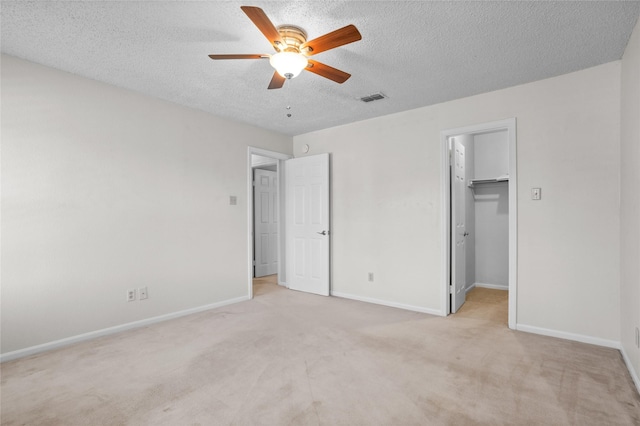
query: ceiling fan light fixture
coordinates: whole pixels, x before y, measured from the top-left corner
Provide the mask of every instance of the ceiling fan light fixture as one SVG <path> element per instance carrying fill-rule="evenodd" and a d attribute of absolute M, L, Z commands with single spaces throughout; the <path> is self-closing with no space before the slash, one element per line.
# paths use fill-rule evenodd
<path fill-rule="evenodd" d="M 270 57 L 270 64 L 281 76 L 287 79 L 295 78 L 308 65 L 308 61 L 306 57 L 299 53 L 287 51 L 283 51 L 275 54 Z"/>
<path fill-rule="evenodd" d="M 307 57 L 363 39 L 361 35 L 355 26 L 351 24 L 311 40 L 307 42 L 307 34 L 302 28 L 291 25 L 282 25 L 276 28 L 269 18 L 261 8 L 253 6 L 241 6 L 241 9 L 266 38 L 276 51 L 274 55 L 248 54 L 213 54 L 207 55 L 213 60 L 238 59 L 256 59 L 269 58 L 271 66 L 276 70 L 273 74 L 268 89 L 278 89 L 282 88 L 287 79 L 295 78 L 301 71 L 305 70 L 340 84 L 344 82 L 352 76 L 345 72 L 308 58 Z"/>

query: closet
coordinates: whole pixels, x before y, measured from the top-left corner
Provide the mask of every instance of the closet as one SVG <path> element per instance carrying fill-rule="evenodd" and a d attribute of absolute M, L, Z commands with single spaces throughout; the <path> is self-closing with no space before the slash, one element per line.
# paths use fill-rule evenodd
<path fill-rule="evenodd" d="M 502 290 L 507 293 L 497 293 L 486 290 L 473 291 L 473 298 L 506 295 L 508 299 L 508 326 L 515 330 L 517 315 L 517 167 L 516 117 L 503 120 L 450 129 L 441 131 L 442 150 L 443 176 L 442 182 L 443 204 L 442 208 L 446 223 L 445 228 L 448 238 L 443 239 L 444 264 L 443 299 L 445 314 L 456 313 L 465 303 L 467 292 L 477 287 Z"/>
<path fill-rule="evenodd" d="M 469 135 L 466 163 L 468 180 L 466 197 L 467 203 L 467 231 L 470 237 L 466 249 L 467 270 L 466 289 L 470 290 L 473 286 L 508 290 L 509 278 L 509 157 L 508 131 L 503 130 L 487 133 Z"/>
<path fill-rule="evenodd" d="M 494 289 L 509 290 L 510 270 L 509 232 L 510 228 L 509 213 L 509 174 L 510 170 L 509 133 L 507 129 L 495 129 L 491 130 L 465 133 L 449 137 L 450 163 L 450 259 L 450 312 L 455 313 L 465 302 L 467 292 L 475 287 L 484 287 Z"/>

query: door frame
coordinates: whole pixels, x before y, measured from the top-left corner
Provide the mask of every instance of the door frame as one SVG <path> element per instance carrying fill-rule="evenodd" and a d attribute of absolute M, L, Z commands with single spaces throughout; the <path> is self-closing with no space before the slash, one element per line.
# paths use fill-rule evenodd
<path fill-rule="evenodd" d="M 450 169 L 449 138 L 455 136 L 505 130 L 508 132 L 509 157 L 509 180 L 508 184 L 509 204 L 509 242 L 508 325 L 510 329 L 516 329 L 517 319 L 517 197 L 517 152 L 516 117 L 508 119 L 441 131 L 440 136 L 441 144 L 442 220 L 442 250 L 443 254 L 442 271 L 443 280 L 441 288 L 442 292 L 442 298 L 443 316 L 449 315 L 451 308 L 450 291 L 451 237 L 451 209 L 450 205 L 451 197 L 450 191 L 451 177 Z"/>
<path fill-rule="evenodd" d="M 284 253 L 285 247 L 285 227 L 283 226 L 285 217 L 285 180 L 283 162 L 294 157 L 291 155 L 255 147 L 249 146 L 247 150 L 247 236 L 248 243 L 247 248 L 247 260 L 248 294 L 251 300 L 253 297 L 253 261 L 254 229 L 253 216 L 254 211 L 253 192 L 253 178 L 252 155 L 257 155 L 270 158 L 277 160 L 276 164 L 278 184 L 278 246 L 277 250 L 278 264 L 278 284 L 286 287 L 286 262 Z"/>

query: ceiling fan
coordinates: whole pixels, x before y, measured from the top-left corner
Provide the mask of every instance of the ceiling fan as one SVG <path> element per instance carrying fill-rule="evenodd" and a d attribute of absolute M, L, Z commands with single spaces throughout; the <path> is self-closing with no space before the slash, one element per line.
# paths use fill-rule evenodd
<path fill-rule="evenodd" d="M 349 25 L 309 41 L 306 32 L 297 26 L 287 25 L 275 27 L 261 8 L 250 6 L 240 6 L 244 12 L 265 36 L 276 50 L 276 54 L 213 54 L 208 56 L 214 60 L 239 59 L 269 59 L 271 64 L 276 70 L 267 89 L 280 89 L 286 80 L 296 77 L 302 70 L 306 70 L 341 84 L 347 80 L 351 75 L 345 72 L 308 58 L 308 57 L 337 47 L 361 40 L 361 35 L 354 25 Z"/>

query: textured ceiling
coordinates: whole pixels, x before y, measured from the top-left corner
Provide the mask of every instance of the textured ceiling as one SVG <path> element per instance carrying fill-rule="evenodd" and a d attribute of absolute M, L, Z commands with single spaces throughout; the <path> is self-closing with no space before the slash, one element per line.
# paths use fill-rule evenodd
<path fill-rule="evenodd" d="M 3 53 L 275 131 L 293 135 L 499 89 L 578 70 L 620 59 L 640 11 L 640 1 L 574 2 L 317 1 L 165 1 L 70 1 L 2 1 L 1 41 Z M 286 84 L 282 90 L 266 90 L 273 72 L 267 60 L 210 61 L 208 53 L 274 53 L 271 45 L 241 10 L 240 5 L 260 6 L 276 25 L 293 24 L 304 28 L 311 39 L 349 24 L 357 25 L 363 40 L 317 55 L 312 58 L 352 74 L 351 79 L 341 85 L 306 71 Z M 389 98 L 365 104 L 357 98 L 381 91 Z"/>

